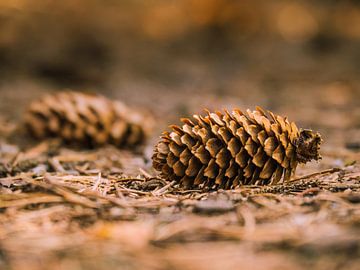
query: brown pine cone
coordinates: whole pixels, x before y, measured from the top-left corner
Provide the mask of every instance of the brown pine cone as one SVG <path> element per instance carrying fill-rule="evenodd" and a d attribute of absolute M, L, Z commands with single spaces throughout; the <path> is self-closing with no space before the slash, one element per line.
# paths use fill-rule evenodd
<path fill-rule="evenodd" d="M 184 124 L 181 128 L 175 125 L 171 126 L 172 132 L 165 132 L 156 146 L 153 155 L 153 167 L 161 172 L 161 176 L 172 181 L 177 181 L 183 188 L 222 188 L 227 189 L 246 184 L 266 185 L 278 183 L 282 179 L 287 181 L 295 170 L 298 163 L 305 163 L 309 161 L 321 159 L 318 151 L 322 140 L 319 133 L 315 133 L 310 130 L 298 130 L 297 126 L 284 118 L 257 107 L 255 111 L 247 110 L 246 114 L 238 110 L 234 110 L 231 114 L 227 111 L 213 113 L 207 112 L 206 117 L 194 115 L 192 120 L 188 119 L 181 119 Z"/>
<path fill-rule="evenodd" d="M 25 119 L 26 127 L 35 138 L 42 139 L 48 137 L 59 137 L 68 142 L 73 142 L 92 147 L 109 143 L 121 147 L 130 147 L 142 143 L 146 136 L 144 117 L 134 112 L 118 101 L 112 101 L 102 96 L 70 91 L 64 91 L 52 95 L 48 95 L 32 103 L 25 115 Z"/>

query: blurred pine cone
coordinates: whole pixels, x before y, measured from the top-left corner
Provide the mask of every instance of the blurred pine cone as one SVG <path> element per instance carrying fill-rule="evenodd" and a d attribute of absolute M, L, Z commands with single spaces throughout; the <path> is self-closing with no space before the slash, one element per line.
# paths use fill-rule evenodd
<path fill-rule="evenodd" d="M 206 116 L 194 115 L 193 120 L 187 119 L 181 119 L 184 124 L 181 128 L 173 124 L 171 133 L 165 132 L 160 142 L 156 145 L 152 159 L 154 168 L 161 172 L 162 177 L 179 182 L 182 187 L 187 188 L 197 187 L 204 188 L 222 188 L 227 189 L 246 184 L 253 184 L 262 185 L 278 183 L 281 179 L 288 180 L 295 171 L 297 164 L 320 159 L 319 148 L 322 141 L 320 134 L 307 130 L 298 131 L 297 126 L 292 122 L 269 111 L 267 112 L 258 107 L 253 111 L 247 110 L 246 114 L 238 110 L 234 110 L 230 115 L 229 111 L 212 113 L 208 112 Z"/>
<path fill-rule="evenodd" d="M 25 116 L 26 127 L 35 138 L 42 139 L 48 137 L 60 137 L 65 141 L 79 143 L 91 147 L 106 144 L 112 144 L 121 147 L 130 147 L 142 143 L 146 136 L 146 124 L 143 116 L 129 109 L 122 103 L 118 101 L 112 101 L 102 96 L 70 91 L 67 91 L 45 96 L 31 104 Z"/>

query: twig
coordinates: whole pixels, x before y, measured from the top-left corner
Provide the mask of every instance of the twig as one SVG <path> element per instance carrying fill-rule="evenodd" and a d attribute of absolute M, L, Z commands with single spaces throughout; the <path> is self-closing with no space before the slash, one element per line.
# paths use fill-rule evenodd
<path fill-rule="evenodd" d="M 127 208 L 130 207 L 129 203 L 122 199 L 121 199 L 107 195 L 99 194 L 101 193 L 92 190 L 86 189 L 85 189 L 81 191 L 81 194 L 88 196 L 90 196 L 101 199 L 114 204 L 123 208 Z"/>
<path fill-rule="evenodd" d="M 145 178 L 149 179 L 153 178 L 153 176 L 144 170 L 145 169 L 139 168 L 140 173 L 144 175 Z"/>
<path fill-rule="evenodd" d="M 36 182 L 31 179 L 27 179 L 25 180 L 34 185 L 39 186 L 62 196 L 66 201 L 82 205 L 87 207 L 94 208 L 98 208 L 98 205 L 94 202 L 87 198 L 78 194 L 63 186 L 58 185 L 53 181 L 53 177 L 51 177 L 45 176 L 44 179 L 49 183 L 37 182 Z"/>
<path fill-rule="evenodd" d="M 148 192 L 147 192 L 136 190 L 123 187 L 123 188 L 118 187 L 119 190 L 124 192 L 133 193 L 144 195 L 148 195 L 152 193 Z"/>
<path fill-rule="evenodd" d="M 293 179 L 288 181 L 288 183 L 297 181 L 302 180 L 316 176 L 321 175 L 337 172 L 341 171 L 341 169 L 339 168 L 333 168 L 329 169 L 322 171 L 310 174 L 297 178 Z"/>
<path fill-rule="evenodd" d="M 196 193 L 200 193 L 204 192 L 200 189 L 191 189 L 189 190 L 176 190 L 176 193 L 183 194 L 190 194 Z"/>
<path fill-rule="evenodd" d="M 172 182 L 168 184 L 156 191 L 152 192 L 153 195 L 156 196 L 162 195 L 166 193 L 166 191 L 176 183 L 176 181 L 172 181 Z"/>
<path fill-rule="evenodd" d="M 64 202 L 63 198 L 57 195 L 46 195 L 48 194 L 42 195 L 38 194 L 36 197 L 30 198 L 26 198 L 14 200 L 7 201 L 3 200 L 0 200 L 0 208 L 18 207 L 22 207 L 31 204 L 50 203 L 60 202 Z"/>
<path fill-rule="evenodd" d="M 66 171 L 60 163 L 58 159 L 54 157 L 55 158 L 50 158 L 49 161 L 48 161 L 51 166 L 56 172 L 65 173 L 66 173 Z"/>
<path fill-rule="evenodd" d="M 92 188 L 93 191 L 96 191 L 101 183 L 102 181 L 101 172 L 99 172 L 96 180 Z"/>

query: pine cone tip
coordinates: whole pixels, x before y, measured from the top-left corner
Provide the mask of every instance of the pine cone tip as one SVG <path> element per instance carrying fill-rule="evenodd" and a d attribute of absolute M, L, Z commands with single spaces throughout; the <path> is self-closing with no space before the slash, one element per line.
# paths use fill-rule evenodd
<path fill-rule="evenodd" d="M 297 159 L 300 163 L 304 163 L 308 162 L 312 160 L 318 160 L 322 159 L 322 158 L 319 152 L 322 141 L 321 135 L 317 132 L 313 132 L 312 130 L 306 129 L 302 129 L 304 130 L 300 130 L 299 138 L 296 140 L 295 144 L 297 148 L 296 152 L 297 158 Z"/>

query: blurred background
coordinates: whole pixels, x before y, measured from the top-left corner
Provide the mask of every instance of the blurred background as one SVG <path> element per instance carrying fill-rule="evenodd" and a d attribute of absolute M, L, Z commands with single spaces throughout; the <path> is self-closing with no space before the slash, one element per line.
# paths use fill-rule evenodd
<path fill-rule="evenodd" d="M 327 147 L 358 150 L 360 137 L 360 85 L 359 81 L 360 61 L 360 2 L 327 0 L 318 1 L 216 0 L 61 0 L 0 0 L 0 114 L 7 119 L 20 119 L 23 110 L 29 102 L 46 92 L 52 92 L 68 88 L 99 93 L 122 100 L 133 107 L 149 109 L 157 117 L 159 126 L 154 138 L 169 124 L 181 117 L 201 112 L 203 108 L 217 109 L 239 107 L 245 109 L 259 105 L 289 117 L 301 126 L 315 129 L 323 132 Z"/>

